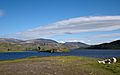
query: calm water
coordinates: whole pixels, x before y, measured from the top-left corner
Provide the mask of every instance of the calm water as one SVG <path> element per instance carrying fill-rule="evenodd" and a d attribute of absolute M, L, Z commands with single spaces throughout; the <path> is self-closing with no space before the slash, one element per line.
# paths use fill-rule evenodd
<path fill-rule="evenodd" d="M 55 53 L 41 52 L 30 51 L 22 52 L 1 52 L 0 55 L 0 60 L 10 60 L 15 59 L 24 58 L 32 56 L 84 56 L 88 57 L 103 58 L 118 57 L 120 57 L 120 50 L 71 50 L 70 52 L 64 53 Z"/>

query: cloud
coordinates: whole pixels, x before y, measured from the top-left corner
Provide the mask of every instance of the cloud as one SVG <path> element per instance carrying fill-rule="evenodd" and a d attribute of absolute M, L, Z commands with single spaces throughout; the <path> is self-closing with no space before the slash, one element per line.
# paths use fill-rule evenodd
<path fill-rule="evenodd" d="M 0 9 L 0 17 L 4 16 L 4 14 L 3 10 Z"/>
<path fill-rule="evenodd" d="M 85 41 L 81 38 L 65 38 L 60 40 L 63 40 L 61 41 L 57 41 L 61 43 L 70 42 L 80 42 L 85 43 L 87 43 L 85 42 L 89 40 L 85 40 Z"/>
<path fill-rule="evenodd" d="M 84 38 L 74 37 L 75 38 L 68 37 L 70 38 L 65 38 L 64 41 L 69 42 L 81 42 L 85 43 L 86 42 L 82 39 Z"/>
<path fill-rule="evenodd" d="M 111 38 L 116 37 L 120 37 L 120 33 L 113 33 L 109 34 L 103 34 L 90 37 L 94 39 L 99 38 Z"/>
<path fill-rule="evenodd" d="M 91 16 L 89 17 L 83 17 L 73 18 L 65 20 L 60 21 L 46 25 L 38 27 L 38 28 L 31 29 L 26 31 L 17 33 L 12 36 L 23 38 L 21 39 L 29 39 L 42 38 L 46 38 L 52 36 L 58 35 L 71 34 L 86 32 L 91 32 L 106 31 L 110 31 L 120 29 L 120 16 Z"/>

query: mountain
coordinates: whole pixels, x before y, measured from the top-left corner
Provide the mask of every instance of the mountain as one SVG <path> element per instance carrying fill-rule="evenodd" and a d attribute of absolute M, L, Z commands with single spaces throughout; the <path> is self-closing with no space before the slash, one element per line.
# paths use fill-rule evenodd
<path fill-rule="evenodd" d="M 27 40 L 22 43 L 34 43 L 38 44 L 43 43 L 52 43 L 50 44 L 55 43 L 59 43 L 55 41 L 50 39 L 46 39 L 40 38 L 41 39 L 37 39 Z"/>
<path fill-rule="evenodd" d="M 0 42 L 13 43 L 22 43 L 20 44 L 25 43 L 31 43 L 35 44 L 36 42 L 36 44 L 45 43 L 52 43 L 50 44 L 55 43 L 59 43 L 55 41 L 50 39 L 41 39 L 43 38 L 38 39 L 26 40 L 22 41 L 24 40 L 22 40 L 11 38 L 0 38 Z"/>
<path fill-rule="evenodd" d="M 65 46 L 71 49 L 82 48 L 90 46 L 84 43 L 78 42 L 67 42 L 63 44 L 65 45 Z"/>
<path fill-rule="evenodd" d="M 43 38 L 38 39 L 26 40 L 20 40 L 12 38 L 0 38 L 0 51 L 19 51 L 23 50 L 24 51 L 29 50 L 33 50 L 44 51 L 53 50 L 54 48 L 54 51 L 61 52 L 67 50 L 68 50 L 68 48 L 61 44 L 56 41 L 49 39 L 41 39 Z"/>
<path fill-rule="evenodd" d="M 25 41 L 17 39 L 11 38 L 0 38 L 0 42 L 4 42 L 11 43 L 18 43 L 23 42 Z"/>
<path fill-rule="evenodd" d="M 120 40 L 112 41 L 114 42 L 100 44 L 96 45 L 90 45 L 80 42 L 71 42 L 59 43 L 56 41 L 49 39 L 44 39 L 42 38 L 38 39 L 26 40 L 22 40 L 11 38 L 0 38 L 0 51 L 22 51 L 31 50 L 44 51 L 48 51 L 53 50 L 57 52 L 69 51 L 67 50 L 72 49 L 82 49 L 80 48 L 84 49 L 82 48 L 89 49 L 120 49 Z"/>
<path fill-rule="evenodd" d="M 120 40 L 117 40 L 109 43 L 105 43 L 97 45 L 93 45 L 87 48 L 88 49 L 120 49 Z"/>
<path fill-rule="evenodd" d="M 33 50 L 44 51 L 53 50 L 59 52 L 68 51 L 66 50 L 73 49 L 83 47 L 88 47 L 88 45 L 80 42 L 67 42 L 62 44 L 57 42 L 58 41 L 56 41 L 49 39 L 44 39 L 42 38 L 38 39 L 26 40 L 22 40 L 11 38 L 0 38 L 0 51 L 19 51 L 24 50 L 22 51 L 29 50 Z"/>

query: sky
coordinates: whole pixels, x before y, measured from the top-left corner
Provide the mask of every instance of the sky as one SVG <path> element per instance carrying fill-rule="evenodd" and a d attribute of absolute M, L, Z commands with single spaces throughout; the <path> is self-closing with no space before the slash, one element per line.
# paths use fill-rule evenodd
<path fill-rule="evenodd" d="M 89 44 L 98 44 L 115 40 L 119 40 L 120 38 L 120 0 L 0 0 L 0 38 L 13 38 L 26 40 L 30 39 L 43 38 L 47 39 L 51 39 L 55 40 L 59 42 L 81 42 Z"/>

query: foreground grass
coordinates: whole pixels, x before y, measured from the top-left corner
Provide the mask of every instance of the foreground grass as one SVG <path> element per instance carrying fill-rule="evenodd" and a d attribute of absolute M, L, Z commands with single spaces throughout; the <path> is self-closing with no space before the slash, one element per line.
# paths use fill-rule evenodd
<path fill-rule="evenodd" d="M 84 57 L 68 56 L 58 56 L 56 57 L 34 57 L 22 59 L 12 60 L 4 61 L 0 61 L 0 74 L 3 75 L 120 75 L 120 62 L 114 63 L 116 64 L 110 64 L 112 65 L 107 64 L 103 65 L 104 64 L 98 64 L 97 61 L 99 59 L 91 58 Z"/>

